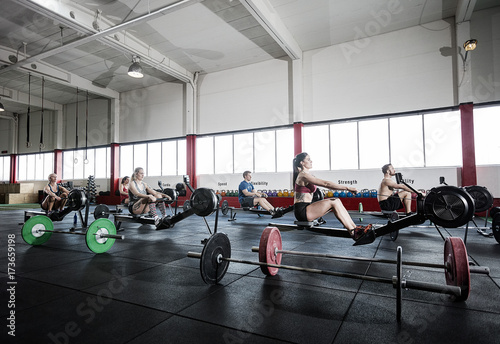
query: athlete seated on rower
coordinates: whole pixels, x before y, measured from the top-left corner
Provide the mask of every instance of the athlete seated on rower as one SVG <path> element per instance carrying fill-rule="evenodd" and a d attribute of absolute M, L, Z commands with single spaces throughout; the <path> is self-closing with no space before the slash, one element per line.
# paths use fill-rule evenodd
<path fill-rule="evenodd" d="M 271 214 L 273 218 L 279 217 L 283 215 L 281 208 L 275 208 L 266 198 L 267 194 L 255 191 L 254 187 L 251 181 L 252 176 L 250 171 L 244 171 L 243 176 L 244 180 L 240 184 L 238 189 L 239 191 L 238 196 L 239 202 L 242 207 L 246 207 L 250 208 L 259 205 Z"/>
<path fill-rule="evenodd" d="M 66 188 L 57 184 L 57 174 L 51 173 L 48 177 L 49 182 L 44 188 L 44 193 L 46 196 L 41 204 L 41 208 L 45 210 L 48 216 L 55 211 L 61 211 L 64 207 L 66 203 L 69 192 Z"/>
<path fill-rule="evenodd" d="M 377 197 L 381 210 L 394 211 L 404 208 L 406 214 L 411 214 L 411 190 L 405 184 L 397 184 L 392 178 L 396 173 L 392 164 L 387 164 L 382 167 L 382 172 L 384 176 L 378 191 Z"/>
<path fill-rule="evenodd" d="M 354 240 L 358 240 L 362 235 L 371 229 L 372 225 L 362 226 L 356 226 L 340 199 L 336 198 L 329 198 L 311 203 L 317 186 L 324 187 L 333 190 L 345 190 L 353 193 L 357 193 L 357 189 L 353 187 L 340 185 L 335 183 L 317 178 L 309 172 L 312 167 L 312 162 L 308 153 L 302 152 L 295 157 L 293 161 L 294 199 L 294 210 L 295 216 L 298 221 L 306 221 L 310 222 L 325 215 L 332 210 L 338 219 L 348 231 L 351 236 Z"/>
<path fill-rule="evenodd" d="M 157 227 L 166 215 L 166 210 L 164 202 L 156 202 L 158 198 L 164 198 L 171 200 L 169 196 L 156 191 L 151 188 L 143 181 L 144 175 L 144 169 L 138 166 L 134 171 L 128 190 L 129 194 L 129 202 L 128 206 L 130 214 L 143 214 L 147 212 L 154 218 L 155 224 Z M 162 215 L 161 219 L 157 214 L 156 208 L 157 203 Z"/>

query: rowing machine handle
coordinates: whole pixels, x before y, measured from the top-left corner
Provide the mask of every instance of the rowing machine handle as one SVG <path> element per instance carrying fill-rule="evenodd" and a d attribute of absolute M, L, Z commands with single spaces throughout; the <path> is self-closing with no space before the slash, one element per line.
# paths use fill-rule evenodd
<path fill-rule="evenodd" d="M 190 180 L 189 175 L 184 175 L 183 178 L 184 182 L 190 190 L 193 194 L 195 190 L 194 189 L 190 184 Z"/>

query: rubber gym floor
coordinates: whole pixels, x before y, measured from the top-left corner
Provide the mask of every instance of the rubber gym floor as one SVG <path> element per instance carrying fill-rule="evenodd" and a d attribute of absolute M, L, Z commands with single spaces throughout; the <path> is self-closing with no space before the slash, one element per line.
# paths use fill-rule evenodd
<path fill-rule="evenodd" d="M 125 240 L 119 241 L 106 253 L 95 254 L 88 250 L 83 236 L 55 234 L 42 246 L 29 246 L 20 235 L 25 210 L 0 211 L 0 276 L 1 292 L 0 313 L 2 320 L 1 343 L 295 343 L 500 343 L 500 245 L 492 238 L 483 237 L 470 228 L 467 239 L 467 247 L 470 263 L 491 268 L 490 275 L 471 274 L 471 291 L 468 301 L 457 303 L 448 295 L 412 290 L 403 290 L 402 319 L 400 325 L 396 320 L 396 291 L 392 285 L 281 269 L 276 276 L 266 277 L 258 266 L 230 263 L 228 271 L 219 285 L 206 285 L 200 275 L 199 260 L 187 257 L 187 251 L 202 252 L 201 241 L 210 236 L 202 217 L 193 215 L 169 229 L 157 231 L 152 226 L 129 223 L 122 223 Z M 351 239 L 329 237 L 303 230 L 282 230 L 283 249 L 374 258 L 396 259 L 397 246 L 402 246 L 403 260 L 433 263 L 443 263 L 444 242 L 435 228 L 404 228 L 395 242 L 386 237 L 378 238 L 373 244 L 354 247 Z M 269 222 L 293 223 L 292 213 L 278 220 L 240 211 L 235 222 L 227 222 L 228 216 L 220 216 L 217 231 L 226 233 L 230 239 L 233 258 L 258 261 L 258 254 L 251 252 L 251 246 L 258 246 L 261 233 Z M 389 278 L 396 275 L 396 265 L 343 260 L 290 256 L 283 256 L 283 264 Z M 404 278 L 446 284 L 443 270 L 403 266 Z M 15 285 L 9 284 L 8 263 L 8 238 L 15 235 L 14 277 Z M 67 230 L 72 226 L 73 213 L 55 224 L 55 229 Z M 447 229 L 443 234 L 464 237 L 464 229 Z M 331 227 L 340 225 L 330 213 L 325 218 Z M 213 231 L 216 214 L 206 218 Z M 379 218 L 365 218 L 363 222 L 384 222 Z M 15 325 L 15 337 L 8 334 L 13 330 L 8 325 Z"/>

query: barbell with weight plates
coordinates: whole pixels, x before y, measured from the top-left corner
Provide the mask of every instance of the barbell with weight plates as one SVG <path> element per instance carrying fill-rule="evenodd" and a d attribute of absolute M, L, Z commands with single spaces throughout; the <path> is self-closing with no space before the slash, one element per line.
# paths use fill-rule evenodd
<path fill-rule="evenodd" d="M 23 225 L 21 233 L 24 241 L 29 244 L 35 246 L 43 244 L 49 240 L 53 233 L 77 235 L 84 235 L 87 247 L 94 253 L 103 253 L 109 250 L 113 245 L 116 239 L 124 240 L 124 236 L 120 235 L 116 235 L 116 229 L 114 225 L 110 220 L 102 218 L 93 222 L 85 232 L 75 232 L 54 230 L 53 222 L 47 216 L 39 215 L 29 218 Z"/>
<path fill-rule="evenodd" d="M 469 294 L 470 285 L 468 260 L 464 245 L 460 238 L 449 238 L 445 247 L 445 264 L 439 267 L 446 268 L 446 277 L 447 285 L 402 279 L 402 247 L 397 247 L 397 274 L 391 278 L 378 277 L 308 268 L 281 264 L 282 248 L 281 234 L 276 227 L 267 227 L 261 237 L 259 248 L 259 262 L 231 258 L 231 247 L 229 239 L 224 233 L 216 233 L 208 239 L 201 253 L 188 252 L 188 257 L 200 259 L 200 271 L 202 279 L 208 284 L 216 284 L 221 281 L 227 271 L 230 262 L 260 266 L 261 270 L 267 275 L 275 275 L 280 268 L 284 269 L 342 277 L 391 284 L 397 289 L 397 321 L 401 322 L 402 289 L 412 289 L 449 294 L 455 296 L 457 300 L 466 300 Z M 486 267 L 473 272 L 484 273 L 490 273 Z M 314 256 L 316 254 L 306 253 L 300 253 L 304 255 Z M 343 257 L 343 259 L 355 259 L 355 257 Z M 335 256 L 321 255 L 325 257 L 333 258 Z"/>

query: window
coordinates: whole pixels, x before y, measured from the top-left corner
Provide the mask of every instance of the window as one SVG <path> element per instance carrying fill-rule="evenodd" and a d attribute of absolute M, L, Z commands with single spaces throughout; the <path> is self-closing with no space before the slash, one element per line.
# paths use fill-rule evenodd
<path fill-rule="evenodd" d="M 313 163 L 313 170 L 330 170 L 330 162 L 329 125 L 319 125 L 317 126 L 308 126 L 303 128 L 303 151 L 308 153 Z"/>
<path fill-rule="evenodd" d="M 196 166 L 198 174 L 214 174 L 214 145 L 213 136 L 203 137 L 197 138 L 196 143 Z"/>
<path fill-rule="evenodd" d="M 186 157 L 187 151 L 186 142 L 185 138 L 177 141 L 177 171 L 176 175 L 185 175 L 187 172 L 187 155 Z"/>
<path fill-rule="evenodd" d="M 10 157 L 8 156 L 3 156 L 1 157 L 0 158 L 0 181 L 9 181 L 10 179 Z"/>
<path fill-rule="evenodd" d="M 247 170 L 252 171 L 254 167 L 253 160 L 254 155 L 253 134 L 251 133 L 246 133 L 242 134 L 238 134 L 234 135 L 234 173 L 242 173 Z"/>
<path fill-rule="evenodd" d="M 262 131 L 254 133 L 254 140 L 255 168 L 255 172 L 275 172 L 276 156 L 276 150 L 275 133 L 274 129 L 269 131 Z"/>
<path fill-rule="evenodd" d="M 176 167 L 177 153 L 177 141 L 166 141 L 162 143 L 162 175 L 176 175 L 177 173 Z"/>
<path fill-rule="evenodd" d="M 360 168 L 363 169 L 379 168 L 389 162 L 389 139 L 388 118 L 381 119 L 360 121 L 359 124 L 359 154 Z"/>
<path fill-rule="evenodd" d="M 37 154 L 20 155 L 18 158 L 18 174 L 17 178 L 19 181 L 23 181 L 46 180 L 49 174 L 53 172 L 54 158 L 54 153 L 39 153 Z M 8 169 L 3 171 L 6 173 L 6 180 L 9 180 L 9 171 Z M 10 161 L 6 157 L 7 163 L 7 168 L 10 168 Z"/>
<path fill-rule="evenodd" d="M 149 175 L 149 171 L 147 171 L 147 144 L 136 144 L 135 146 L 134 144 L 133 163 L 133 171 L 136 168 L 140 167 L 144 169 L 146 175 Z"/>
<path fill-rule="evenodd" d="M 121 177 L 128 176 L 126 175 L 131 176 L 132 175 L 134 170 L 133 159 L 133 145 L 125 145 L 120 147 L 120 173 Z"/>
<path fill-rule="evenodd" d="M 424 115 L 424 143 L 426 166 L 462 166 L 461 131 L 460 113 L 457 110 L 452 112 L 428 114 Z"/>
<path fill-rule="evenodd" d="M 95 169 L 95 178 L 106 178 L 110 176 L 110 162 L 109 164 L 111 158 L 110 155 L 110 148 L 98 148 L 96 149 L 95 150 L 95 162 L 96 160 Z"/>
<path fill-rule="evenodd" d="M 332 124 L 330 127 L 331 160 L 331 170 L 354 169 L 358 169 L 358 133 L 357 135 L 358 127 L 357 122 L 348 122 L 344 123 Z"/>
<path fill-rule="evenodd" d="M 500 106 L 494 107 L 474 108 L 474 139 L 476 164 L 479 165 L 500 164 L 500 142 L 497 138 L 498 130 L 500 127 Z"/>
<path fill-rule="evenodd" d="M 145 167 L 148 172 L 148 176 L 162 176 L 162 146 L 161 142 L 155 142 L 153 143 L 148 143 L 147 148 L 147 167 Z M 173 161 L 175 161 L 175 155 L 173 155 Z"/>
<path fill-rule="evenodd" d="M 104 147 L 106 148 L 90 148 L 63 152 L 63 174 L 62 179 L 69 180 L 82 179 L 86 179 L 91 175 L 97 178 L 110 178 L 110 148 Z"/>
<path fill-rule="evenodd" d="M 424 167 L 424 162 L 423 135 L 422 117 L 420 114 L 415 116 L 409 116 L 390 118 L 390 137 L 391 163 L 398 168 L 405 167 Z"/>
<path fill-rule="evenodd" d="M 292 170 L 292 161 L 294 157 L 294 134 L 293 129 L 281 129 L 276 131 L 276 172 L 288 172 Z"/>
<path fill-rule="evenodd" d="M 233 135 L 222 135 L 214 137 L 215 159 L 215 168 L 214 172 L 217 174 L 229 173 L 233 173 Z"/>

